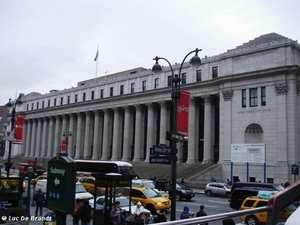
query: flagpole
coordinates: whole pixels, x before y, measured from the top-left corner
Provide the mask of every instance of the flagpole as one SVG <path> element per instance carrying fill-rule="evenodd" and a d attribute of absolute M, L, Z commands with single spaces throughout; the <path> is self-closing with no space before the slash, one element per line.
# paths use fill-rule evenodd
<path fill-rule="evenodd" d="M 95 77 L 95 81 L 96 83 L 97 75 L 98 61 L 99 48 L 99 44 L 97 47 L 97 49 L 96 56 L 94 60 L 95 62 L 96 60 L 96 66 Z"/>

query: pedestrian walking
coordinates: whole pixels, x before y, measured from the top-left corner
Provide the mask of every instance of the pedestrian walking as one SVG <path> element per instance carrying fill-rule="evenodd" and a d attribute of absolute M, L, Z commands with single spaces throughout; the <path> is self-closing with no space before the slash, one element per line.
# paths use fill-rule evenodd
<path fill-rule="evenodd" d="M 37 217 L 38 215 L 38 210 L 39 212 L 39 216 L 42 216 L 43 212 L 44 202 L 45 204 L 45 198 L 44 194 L 43 194 L 41 189 L 38 189 L 38 191 L 34 196 L 33 198 L 36 204 L 35 216 Z"/>
<path fill-rule="evenodd" d="M 180 219 L 186 219 L 194 217 L 194 213 L 190 212 L 189 207 L 188 206 L 184 206 L 183 210 L 180 215 Z"/>
<path fill-rule="evenodd" d="M 79 209 L 81 205 L 79 199 L 76 199 L 76 201 L 73 216 L 72 214 L 73 220 L 73 225 L 77 225 L 79 224 L 79 220 L 78 209 Z"/>
<path fill-rule="evenodd" d="M 78 210 L 78 216 L 81 221 L 81 224 L 84 225 L 90 225 L 91 217 L 91 213 L 92 209 L 90 205 L 89 206 L 89 201 L 87 200 L 85 200 L 83 204 Z"/>
<path fill-rule="evenodd" d="M 137 205 L 136 210 L 135 208 L 134 213 L 135 215 L 139 215 L 140 213 L 144 212 L 144 208 L 141 203 L 142 202 L 138 202 Z"/>
<path fill-rule="evenodd" d="M 122 223 L 122 211 L 123 211 L 120 207 L 120 203 L 121 202 L 117 201 L 114 204 L 114 206 L 111 211 L 110 213 L 111 221 L 113 225 L 121 225 Z"/>
<path fill-rule="evenodd" d="M 166 222 L 167 220 L 166 214 L 166 210 L 164 209 L 160 209 L 162 210 L 158 210 L 156 211 L 157 215 L 157 218 L 155 218 L 155 223 L 157 223 Z"/>
<path fill-rule="evenodd" d="M 200 210 L 197 212 L 196 217 L 208 216 L 207 215 L 207 214 L 204 210 L 204 205 L 201 204 L 200 206 Z M 206 223 L 200 223 L 200 225 L 208 225 L 208 223 L 204 222 Z"/>
<path fill-rule="evenodd" d="M 181 184 L 184 185 L 184 179 L 182 175 L 181 178 Z"/>

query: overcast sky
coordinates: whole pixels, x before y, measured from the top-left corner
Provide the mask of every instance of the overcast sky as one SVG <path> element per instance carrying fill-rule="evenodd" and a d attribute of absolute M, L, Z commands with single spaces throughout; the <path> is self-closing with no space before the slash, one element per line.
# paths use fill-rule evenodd
<path fill-rule="evenodd" d="M 180 63 L 186 54 L 197 47 L 203 49 L 200 53 L 200 57 L 217 55 L 267 33 L 275 32 L 289 38 L 296 40 L 300 38 L 300 23 L 300 0 L 148 0 L 20 0 L 0 0 L 0 72 L 1 76 L 0 97 L 0 105 L 6 104 L 9 98 L 15 99 L 19 93 L 27 94 L 31 92 L 49 93 L 52 89 L 64 90 L 76 85 L 79 81 L 95 78 L 96 74 L 96 63 L 94 59 L 99 44 L 98 77 L 138 67 L 151 68 L 154 63 L 153 59 L 156 55 L 167 58 L 172 64 L 176 62 Z M 167 65 L 162 60 L 161 65 Z"/>

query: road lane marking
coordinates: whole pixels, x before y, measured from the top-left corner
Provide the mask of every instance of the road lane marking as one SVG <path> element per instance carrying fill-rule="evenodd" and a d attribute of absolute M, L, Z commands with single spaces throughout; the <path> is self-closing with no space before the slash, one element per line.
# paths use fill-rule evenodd
<path fill-rule="evenodd" d="M 212 200 L 208 200 L 208 202 L 216 203 L 220 204 L 224 204 L 228 205 L 230 203 L 228 202 L 223 202 Z"/>
<path fill-rule="evenodd" d="M 218 208 L 218 206 L 212 205 L 205 205 L 205 207 L 216 208 Z M 199 206 L 201 204 L 197 203 L 188 203 L 189 207 L 191 205 Z M 183 209 L 179 210 L 179 211 L 183 211 L 181 210 Z M 176 210 L 178 210 L 177 208 Z"/>

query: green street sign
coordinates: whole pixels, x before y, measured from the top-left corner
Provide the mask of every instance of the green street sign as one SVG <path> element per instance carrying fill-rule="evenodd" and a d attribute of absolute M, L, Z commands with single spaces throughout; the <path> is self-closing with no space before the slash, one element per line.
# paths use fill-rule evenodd
<path fill-rule="evenodd" d="M 47 186 L 47 193 L 46 197 L 47 203 L 47 207 L 54 209 L 61 212 L 69 213 L 73 213 L 74 210 L 75 198 L 76 170 L 76 163 L 68 157 L 55 157 L 48 162 Z"/>
<path fill-rule="evenodd" d="M 294 175 L 299 175 L 299 166 L 295 164 L 294 163 L 291 167 L 291 174 Z"/>

